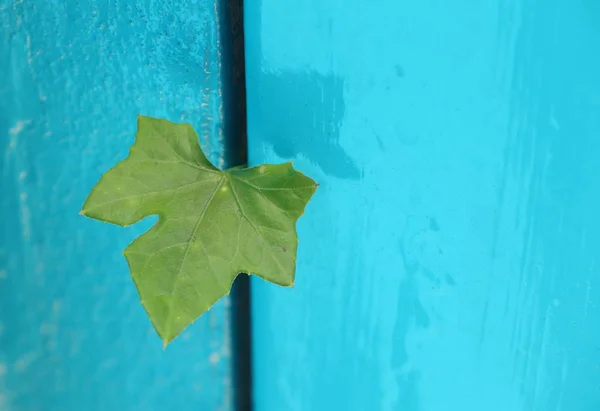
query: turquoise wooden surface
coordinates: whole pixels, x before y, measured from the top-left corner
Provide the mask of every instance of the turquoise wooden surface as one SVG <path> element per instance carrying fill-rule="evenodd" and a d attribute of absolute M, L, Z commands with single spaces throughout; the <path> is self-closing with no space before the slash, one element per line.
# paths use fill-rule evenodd
<path fill-rule="evenodd" d="M 592 411 L 600 409 L 600 213 L 600 6 L 595 1 L 529 0 L 439 1 L 401 2 L 389 0 L 357 1 L 246 0 L 246 43 L 250 160 L 252 164 L 290 160 L 322 184 L 299 224 L 299 263 L 295 289 L 285 289 L 257 280 L 253 281 L 254 363 L 256 411 L 308 410 L 497 411 Z"/>
<path fill-rule="evenodd" d="M 89 191 L 103 172 L 125 157 L 134 137 L 137 114 L 193 123 L 213 161 L 221 165 L 232 155 L 224 151 L 224 134 L 233 135 L 231 85 L 234 78 L 230 46 L 237 3 L 194 1 L 12 1 L 2 0 L 0 8 L 0 410 L 23 411 L 144 410 L 231 410 L 233 399 L 228 300 L 221 302 L 164 351 L 140 303 L 121 250 L 152 223 L 148 220 L 126 229 L 83 218 L 77 214 Z"/>

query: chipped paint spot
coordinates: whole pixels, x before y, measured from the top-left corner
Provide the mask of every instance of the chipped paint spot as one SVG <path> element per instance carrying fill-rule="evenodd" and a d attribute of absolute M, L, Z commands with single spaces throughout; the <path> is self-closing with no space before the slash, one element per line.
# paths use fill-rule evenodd
<path fill-rule="evenodd" d="M 209 361 L 212 365 L 216 365 L 219 363 L 220 359 L 220 354 L 216 352 L 214 352 L 209 355 Z"/>
<path fill-rule="evenodd" d="M 27 57 L 27 61 L 30 66 L 32 65 L 33 61 L 32 51 L 31 46 L 31 39 L 30 35 L 27 35 L 26 38 L 26 43 Z"/>
<path fill-rule="evenodd" d="M 44 263 L 40 261 L 41 262 L 37 262 L 35 266 L 35 270 L 36 274 L 40 274 L 44 272 L 44 267 L 45 269 Z"/>
<path fill-rule="evenodd" d="M 25 171 L 21 171 L 19 174 L 18 178 L 21 182 L 25 180 L 27 176 L 27 172 Z"/>
<path fill-rule="evenodd" d="M 8 272 L 5 270 L 0 270 L 0 279 L 4 279 L 8 277 Z"/>
<path fill-rule="evenodd" d="M 8 404 L 7 396 L 1 392 L 0 393 L 0 410 L 7 411 L 9 411 Z"/>
<path fill-rule="evenodd" d="M 21 205 L 21 222 L 22 234 L 25 239 L 29 239 L 31 231 L 31 223 L 30 225 L 31 215 L 30 210 L 27 204 L 27 193 L 21 191 L 20 195 Z"/>
<path fill-rule="evenodd" d="M 118 360 L 114 358 L 109 358 L 107 359 L 106 359 L 101 362 L 100 367 L 106 369 L 113 368 L 118 364 Z"/>
<path fill-rule="evenodd" d="M 9 130 L 9 134 L 14 137 L 18 136 L 23 130 L 25 126 L 31 123 L 31 120 L 20 120 Z"/>
<path fill-rule="evenodd" d="M 57 328 L 55 324 L 42 324 L 39 329 L 40 334 L 42 335 L 46 335 L 46 336 L 55 334 L 57 330 Z"/>
<path fill-rule="evenodd" d="M 55 300 L 52 305 L 52 312 L 55 316 L 59 314 L 60 313 L 62 304 L 60 300 Z"/>
<path fill-rule="evenodd" d="M 16 122 L 16 123 L 13 127 L 9 129 L 9 133 L 11 137 L 9 141 L 9 149 L 13 149 L 16 147 L 17 137 L 30 122 L 31 124 L 31 120 L 20 120 Z"/>
<path fill-rule="evenodd" d="M 32 352 L 25 354 L 18 359 L 15 363 L 14 367 L 16 372 L 22 373 L 26 371 L 30 366 L 39 356 L 40 355 L 36 352 Z"/>
<path fill-rule="evenodd" d="M 0 363 L 0 377 L 6 375 L 7 371 L 7 368 L 5 364 L 4 363 Z"/>

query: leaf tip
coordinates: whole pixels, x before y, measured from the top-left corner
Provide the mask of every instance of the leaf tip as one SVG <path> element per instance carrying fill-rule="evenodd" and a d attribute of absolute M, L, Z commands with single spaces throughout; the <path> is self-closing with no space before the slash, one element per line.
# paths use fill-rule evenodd
<path fill-rule="evenodd" d="M 166 350 L 168 344 L 168 340 L 166 339 L 164 339 L 163 342 L 163 350 Z"/>
<path fill-rule="evenodd" d="M 293 289 L 295 287 L 295 283 L 293 281 L 290 285 L 291 288 Z"/>

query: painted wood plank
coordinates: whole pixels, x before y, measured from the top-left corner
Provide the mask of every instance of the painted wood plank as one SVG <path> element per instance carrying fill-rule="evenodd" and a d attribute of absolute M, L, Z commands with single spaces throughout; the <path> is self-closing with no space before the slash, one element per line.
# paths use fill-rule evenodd
<path fill-rule="evenodd" d="M 138 113 L 193 124 L 212 160 L 221 165 L 227 160 L 223 133 L 236 128 L 229 117 L 229 90 L 234 75 L 226 46 L 232 34 L 226 1 L 70 1 L 0 1 L 0 11 L 0 253 L 0 410 L 231 410 L 233 401 L 228 300 L 220 303 L 165 350 L 146 317 L 121 251 L 138 235 L 150 227 L 154 219 L 126 229 L 83 218 L 77 214 L 85 198 L 102 173 L 126 155 L 134 137 Z"/>
<path fill-rule="evenodd" d="M 392 0 L 356 1 L 246 0 L 246 42 L 250 163 L 292 161 L 321 184 L 299 225 L 299 262 L 295 289 L 284 289 L 255 280 L 253 284 L 254 366 L 256 411 L 298 410 L 511 411 L 600 410 L 600 282 L 598 257 L 600 246 L 600 78 L 600 8 L 596 2 L 505 0 L 400 2 Z"/>

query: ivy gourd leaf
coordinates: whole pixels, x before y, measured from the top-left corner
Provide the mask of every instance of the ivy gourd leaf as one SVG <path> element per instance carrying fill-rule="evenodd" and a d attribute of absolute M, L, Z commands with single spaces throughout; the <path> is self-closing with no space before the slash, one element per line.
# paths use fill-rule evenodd
<path fill-rule="evenodd" d="M 150 215 L 158 215 L 159 219 L 151 229 L 133 241 L 124 251 L 132 276 L 144 307 L 165 346 L 222 297 L 229 294 L 233 280 L 240 273 L 254 274 L 278 285 L 292 286 L 294 281 L 297 245 L 296 223 L 318 186 L 313 180 L 294 169 L 290 163 L 233 169 L 222 171 L 213 166 L 202 152 L 197 135 L 190 125 L 139 116 L 136 139 L 127 158 L 105 173 L 86 199 L 81 213 L 87 217 L 123 226 L 131 225 Z"/>

